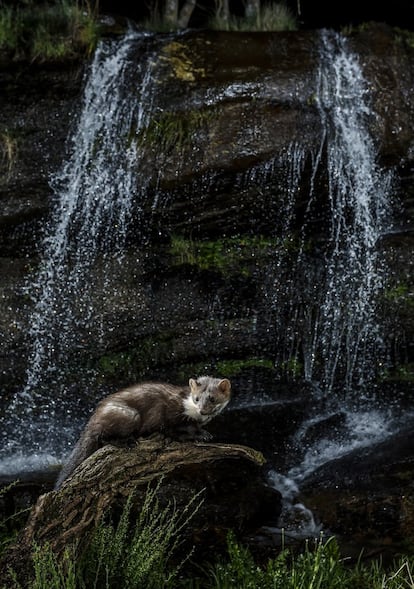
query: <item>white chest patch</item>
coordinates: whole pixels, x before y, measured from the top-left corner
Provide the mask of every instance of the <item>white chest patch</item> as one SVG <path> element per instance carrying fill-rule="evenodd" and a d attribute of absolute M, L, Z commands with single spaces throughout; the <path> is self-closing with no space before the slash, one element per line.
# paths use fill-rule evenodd
<path fill-rule="evenodd" d="M 184 399 L 183 403 L 184 409 L 184 414 L 190 418 L 194 420 L 199 422 L 204 423 L 208 422 L 212 417 L 208 415 L 201 415 L 199 409 L 198 405 L 194 402 L 191 395 Z"/>

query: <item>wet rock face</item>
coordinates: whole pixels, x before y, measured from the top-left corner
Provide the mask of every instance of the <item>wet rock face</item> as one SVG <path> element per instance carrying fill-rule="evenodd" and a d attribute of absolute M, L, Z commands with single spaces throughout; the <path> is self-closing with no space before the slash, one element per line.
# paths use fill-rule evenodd
<path fill-rule="evenodd" d="M 370 543 L 378 548 L 384 549 L 388 546 L 395 552 L 401 549 L 411 549 L 414 538 L 414 513 L 413 509 L 414 489 L 413 481 L 414 459 L 414 437 L 411 427 L 389 438 L 385 441 L 368 448 L 356 450 L 345 456 L 323 466 L 302 482 L 301 492 L 307 506 L 315 511 L 326 529 L 349 541 Z"/>
<path fill-rule="evenodd" d="M 291 145 L 298 144 L 306 155 L 305 172 L 296 193 L 297 228 L 301 227 L 307 207 L 311 169 L 306 170 L 321 141 L 320 117 L 315 102 L 315 79 L 318 67 L 319 32 L 241 34 L 204 32 L 190 32 L 178 37 L 161 37 L 147 40 L 157 56 L 156 70 L 161 88 L 154 96 L 153 112 L 146 131 L 146 167 L 161 170 L 130 230 L 129 256 L 116 282 L 123 285 L 123 292 L 104 297 L 96 293 L 107 314 L 98 346 L 89 338 L 87 330 L 77 340 L 83 349 L 94 347 L 95 360 L 122 350 L 129 354 L 141 345 L 143 336 L 162 351 L 165 336 L 177 349 L 178 362 L 184 364 L 209 358 L 254 355 L 255 350 L 268 350 L 269 357 L 274 353 L 266 325 L 274 319 L 260 321 L 255 336 L 250 328 L 257 317 L 268 317 L 266 278 L 273 275 L 272 258 L 280 245 L 286 204 L 287 169 L 279 159 L 292 159 Z M 2 255 L 2 330 L 5 336 L 0 345 L 4 387 L 13 380 L 16 386 L 24 367 L 31 303 L 23 288 L 36 272 L 42 236 L 51 205 L 50 176 L 58 169 L 70 147 L 65 143 L 80 101 L 84 64 L 71 63 L 64 66 L 10 64 L 0 72 L 4 88 L 0 99 L 1 169 L 3 174 L 0 186 L 0 244 Z M 403 38 L 387 29 L 378 28 L 351 35 L 350 44 L 358 53 L 369 80 L 373 106 L 379 115 L 373 123 L 382 161 L 410 166 L 413 108 L 411 92 L 413 53 Z M 325 180 L 323 174 L 316 179 L 320 201 L 311 231 L 317 245 L 325 213 L 323 199 Z M 169 360 L 160 352 L 160 362 L 129 369 L 127 380 L 158 372 Z M 242 244 L 230 251 L 232 244 L 221 240 L 243 235 L 250 241 L 253 235 L 268 235 L 275 243 Z M 191 240 L 200 238 L 210 242 L 211 250 L 191 250 Z M 139 246 L 144 234 L 149 241 L 142 252 Z M 177 236 L 186 249 L 177 250 Z M 142 58 L 142 45 L 137 50 L 137 60 Z M 408 224 L 410 220 L 403 213 L 401 223 Z M 186 343 L 182 338 L 183 331 L 190 333 Z M 402 264 L 408 260 L 403 245 Z M 214 322 L 221 325 L 221 330 L 211 329 Z M 91 281 L 98 282 L 99 269 Z M 206 333 L 211 332 L 211 343 L 207 342 Z M 404 191 L 410 184 L 406 174 Z M 396 285 L 405 277 L 396 276 Z"/>
<path fill-rule="evenodd" d="M 84 64 L 71 63 L 54 66 L 19 63 L 10 63 L 0 69 L 0 77 L 3 90 L 0 99 L 0 164 L 1 168 L 0 197 L 1 206 L 0 221 L 1 232 L 0 237 L 2 256 L 12 253 L 13 257 L 35 254 L 39 243 L 40 228 L 39 220 L 43 221 L 49 210 L 51 191 L 49 183 L 50 177 L 60 166 L 65 156 L 66 139 L 72 122 L 76 116 L 84 68 Z"/>

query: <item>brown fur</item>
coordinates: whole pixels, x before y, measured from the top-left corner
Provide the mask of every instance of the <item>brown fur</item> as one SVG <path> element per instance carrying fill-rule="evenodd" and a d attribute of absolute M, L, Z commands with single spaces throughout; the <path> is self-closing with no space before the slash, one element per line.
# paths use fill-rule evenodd
<path fill-rule="evenodd" d="M 77 466 L 107 441 L 150 435 L 156 432 L 161 432 L 180 439 L 186 438 L 206 440 L 212 436 L 200 427 L 224 409 L 230 399 L 231 385 L 229 379 L 219 379 L 206 376 L 195 379 L 189 379 L 189 387 L 180 387 L 163 383 L 144 383 L 132 386 L 110 395 L 100 402 L 88 422 L 67 462 L 62 470 L 54 488 L 59 488 L 63 481 L 70 476 Z"/>

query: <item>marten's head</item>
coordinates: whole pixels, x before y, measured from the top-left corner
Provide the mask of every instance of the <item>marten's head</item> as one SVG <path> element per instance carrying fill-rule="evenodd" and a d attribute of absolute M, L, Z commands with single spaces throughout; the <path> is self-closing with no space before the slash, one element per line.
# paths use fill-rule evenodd
<path fill-rule="evenodd" d="M 189 382 L 192 400 L 200 415 L 210 419 L 222 411 L 231 399 L 231 382 L 227 379 L 214 378 L 209 376 L 202 376 L 195 379 L 190 379 Z"/>

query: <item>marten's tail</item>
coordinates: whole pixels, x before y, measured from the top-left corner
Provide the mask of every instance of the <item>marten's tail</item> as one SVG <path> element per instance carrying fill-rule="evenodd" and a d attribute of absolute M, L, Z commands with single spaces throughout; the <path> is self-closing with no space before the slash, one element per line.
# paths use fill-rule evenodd
<path fill-rule="evenodd" d="M 99 440 L 99 436 L 91 434 L 88 430 L 84 430 L 67 461 L 63 467 L 55 484 L 55 490 L 59 489 L 64 480 L 66 480 L 74 471 L 79 464 L 80 464 L 100 447 Z"/>

